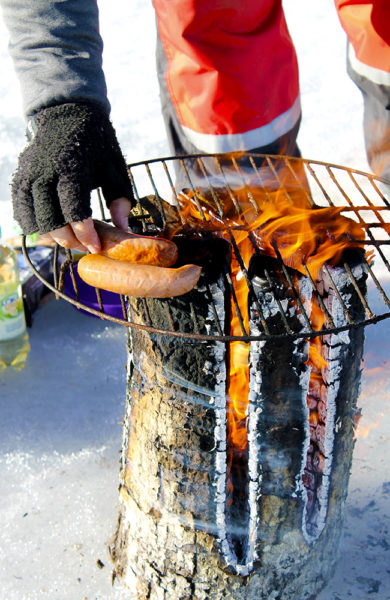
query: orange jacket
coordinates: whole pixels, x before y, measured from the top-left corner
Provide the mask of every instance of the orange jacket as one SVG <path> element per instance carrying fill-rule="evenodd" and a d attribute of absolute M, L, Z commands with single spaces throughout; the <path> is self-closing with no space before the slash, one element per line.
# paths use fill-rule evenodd
<path fill-rule="evenodd" d="M 298 67 L 294 48 L 288 32 L 280 0 L 246 0 L 244 4 L 235 0 L 154 0 L 159 35 L 167 60 L 165 81 L 179 121 L 186 135 L 197 148 L 206 151 L 227 151 L 231 149 L 246 149 L 268 144 L 292 129 L 300 117 Z"/>
<path fill-rule="evenodd" d="M 390 0 L 373 0 L 369 1 L 359 0 L 335 0 L 336 5 L 341 23 L 349 39 L 352 48 L 349 53 L 350 63 L 354 71 L 372 81 L 384 85 L 390 85 Z"/>

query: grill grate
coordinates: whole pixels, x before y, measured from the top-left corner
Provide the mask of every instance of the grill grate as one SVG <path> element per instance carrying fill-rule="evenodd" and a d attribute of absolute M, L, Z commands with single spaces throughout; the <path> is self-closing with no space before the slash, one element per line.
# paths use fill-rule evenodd
<path fill-rule="evenodd" d="M 77 281 L 73 272 L 75 259 L 71 251 L 63 252 L 57 245 L 54 255 L 54 286 L 44 280 L 29 259 L 24 239 L 23 251 L 33 271 L 59 298 L 63 298 L 77 307 L 107 320 L 154 333 L 202 340 L 241 341 L 262 340 L 273 338 L 308 338 L 342 331 L 378 322 L 390 316 L 390 203 L 386 196 L 386 182 L 376 176 L 333 164 L 284 156 L 272 156 L 243 153 L 235 155 L 195 155 L 157 159 L 131 164 L 128 168 L 136 199 L 131 222 L 135 230 L 151 235 L 161 233 L 169 224 L 173 214 L 184 234 L 194 225 L 180 208 L 185 197 L 190 198 L 206 227 L 210 210 L 216 220 L 230 218 L 230 226 L 224 228 L 225 238 L 229 240 L 253 298 L 256 300 L 253 283 L 239 251 L 233 232 L 242 228 L 243 211 L 236 193 L 237 188 L 244 194 L 248 206 L 258 213 L 259 209 L 253 196 L 253 189 L 261 190 L 263 194 L 282 193 L 294 204 L 294 196 L 298 193 L 315 207 L 340 208 L 342 215 L 356 221 L 365 232 L 365 239 L 358 242 L 363 249 L 373 251 L 374 259 L 369 261 L 364 255 L 362 262 L 367 274 L 368 301 L 361 292 L 348 261 L 341 262 L 363 308 L 364 316 L 359 322 L 353 319 L 332 278 L 331 270 L 324 264 L 323 275 L 332 284 L 348 323 L 338 327 L 326 307 L 321 290 L 307 265 L 304 265 L 306 275 L 325 318 L 322 330 L 315 330 L 312 326 L 309 314 L 295 284 L 291 271 L 284 262 L 276 241 L 272 242 L 279 270 L 286 287 L 286 296 L 294 299 L 304 325 L 297 331 L 292 330 L 283 305 L 275 292 L 274 297 L 284 329 L 280 334 L 270 333 L 259 302 L 256 307 L 259 315 L 259 333 L 253 335 L 246 331 L 227 264 L 222 275 L 225 287 L 229 290 L 235 306 L 241 327 L 241 336 L 232 336 L 218 320 L 218 310 L 213 301 L 208 284 L 202 277 L 198 285 L 204 287 L 215 319 L 215 330 L 203 332 L 194 311 L 192 320 L 193 330 L 188 332 L 177 331 L 170 315 L 169 302 L 165 302 L 169 327 L 162 328 L 152 320 L 148 299 L 142 300 L 144 323 L 135 323 L 127 313 L 126 299 L 121 297 L 123 318 L 114 317 L 106 312 L 100 291 L 95 289 L 99 311 L 80 302 Z M 69 270 L 75 292 L 75 299 L 63 293 L 64 275 Z M 263 254 L 252 231 L 247 234 L 257 256 Z M 154 196 L 153 209 L 142 200 L 150 195 Z M 199 189 L 208 196 L 206 205 L 199 201 Z M 98 200 L 103 220 L 105 217 L 102 199 L 98 190 Z M 272 277 L 266 268 L 265 274 L 269 287 L 272 292 Z M 197 230 L 196 235 L 201 238 L 211 233 Z M 221 198 L 222 189 L 224 201 L 228 200 L 229 214 Z"/>

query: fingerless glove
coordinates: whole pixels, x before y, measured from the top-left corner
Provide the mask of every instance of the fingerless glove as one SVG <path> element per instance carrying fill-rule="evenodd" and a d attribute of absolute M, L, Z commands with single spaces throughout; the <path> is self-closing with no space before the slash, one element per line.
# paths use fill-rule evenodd
<path fill-rule="evenodd" d="M 70 222 L 83 220 L 91 216 L 90 193 L 93 188 L 101 187 L 108 208 L 114 199 L 124 196 L 133 202 L 133 194 L 126 166 L 113 126 L 104 110 L 92 104 L 68 103 L 44 109 L 34 116 L 29 129 L 33 131 L 32 140 L 20 155 L 17 169 L 13 178 L 12 189 L 14 216 L 26 235 L 36 232 L 45 233 L 61 227 Z"/>

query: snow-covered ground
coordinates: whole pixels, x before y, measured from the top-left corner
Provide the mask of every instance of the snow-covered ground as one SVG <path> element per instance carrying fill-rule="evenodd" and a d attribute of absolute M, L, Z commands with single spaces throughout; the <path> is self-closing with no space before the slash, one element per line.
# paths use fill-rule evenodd
<path fill-rule="evenodd" d="M 122 328 L 79 313 L 63 302 L 50 301 L 37 312 L 30 332 L 31 350 L 25 369 L 21 373 L 7 372 L 0 378 L 0 600 L 122 600 L 130 595 L 118 585 L 111 587 L 111 566 L 106 546 L 115 529 L 121 426 L 125 392 L 125 332 Z M 390 477 L 388 468 L 390 420 L 389 321 L 367 328 L 362 390 L 359 403 L 363 410 L 350 485 L 340 567 L 319 600 L 390 600 Z M 286 14 L 300 61 L 303 119 L 299 140 L 303 156 L 368 170 L 362 138 L 362 107 L 360 95 L 345 73 L 345 38 L 331 1 L 284 0 Z M 100 0 L 101 28 L 105 43 L 104 61 L 112 108 L 112 117 L 128 162 L 161 156 L 169 153 L 159 107 L 158 92 L 154 69 L 155 28 L 152 5 L 141 0 L 111 2 Z M 9 180 L 25 138 L 18 87 L 6 49 L 6 31 L 0 22 L 0 187 L 1 227 L 12 230 L 9 196 Z M 98 569 L 98 558 L 105 566 Z"/>

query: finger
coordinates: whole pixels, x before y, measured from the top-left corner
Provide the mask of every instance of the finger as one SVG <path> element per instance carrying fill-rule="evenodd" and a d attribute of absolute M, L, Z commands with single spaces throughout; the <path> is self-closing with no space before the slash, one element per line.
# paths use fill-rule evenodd
<path fill-rule="evenodd" d="M 111 203 L 109 208 L 113 224 L 125 230 L 128 230 L 128 219 L 131 208 L 131 204 L 129 200 L 125 197 L 121 197 L 116 199 Z"/>
<path fill-rule="evenodd" d="M 110 207 L 111 203 L 117 199 L 124 197 L 134 204 L 134 195 L 125 160 L 117 143 L 115 132 L 112 131 L 114 138 L 111 142 L 110 147 L 106 149 L 105 159 L 103 168 L 99 174 L 99 182 L 108 207 Z"/>
<path fill-rule="evenodd" d="M 35 217 L 33 206 L 33 200 L 31 186 L 31 174 L 29 166 L 31 152 L 28 148 L 22 152 L 19 158 L 18 167 L 13 177 L 12 184 L 12 197 L 14 218 L 19 224 L 25 234 L 31 234 L 36 232 L 39 228 Z"/>
<path fill-rule="evenodd" d="M 50 238 L 63 247 L 69 249 L 76 249 L 85 252 L 88 248 L 83 245 L 76 237 L 70 225 L 67 225 L 63 227 L 49 232 L 45 235 Z"/>
<path fill-rule="evenodd" d="M 82 221 L 76 222 L 71 223 L 70 225 L 77 240 L 84 246 L 92 253 L 97 253 L 101 250 L 101 246 L 99 238 L 97 233 L 94 227 L 93 220 L 90 216 L 88 219 Z"/>
<path fill-rule="evenodd" d="M 55 181 L 41 177 L 32 184 L 32 193 L 34 204 L 34 210 L 40 234 L 52 231 L 60 225 L 67 223 L 63 216 L 59 205 Z"/>
<path fill-rule="evenodd" d="M 82 168 L 82 164 L 74 165 L 67 165 L 66 163 L 62 165 L 62 171 L 57 183 L 56 190 L 64 221 L 70 224 L 77 222 L 81 222 L 88 219 L 92 214 L 90 203 L 90 193 L 93 186 L 87 173 L 80 174 L 78 170 Z"/>

